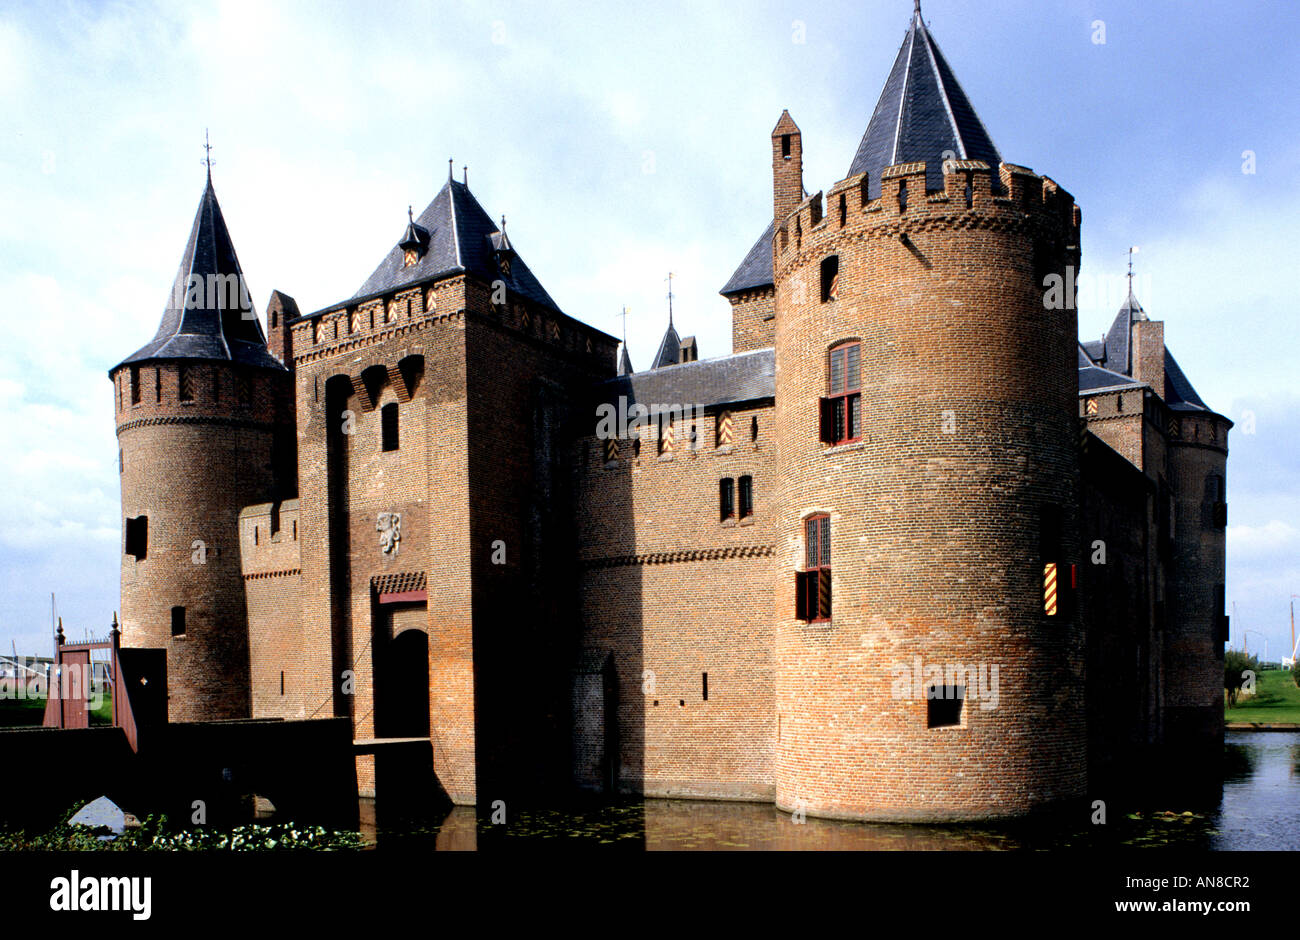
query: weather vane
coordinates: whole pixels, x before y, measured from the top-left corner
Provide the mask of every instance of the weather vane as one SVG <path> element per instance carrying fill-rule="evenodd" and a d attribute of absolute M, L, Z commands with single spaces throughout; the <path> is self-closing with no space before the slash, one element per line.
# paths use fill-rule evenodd
<path fill-rule="evenodd" d="M 203 148 L 205 151 L 205 157 L 203 161 L 206 165 L 209 179 L 210 179 L 213 162 L 211 158 L 211 149 L 209 138 L 208 129 L 205 128 L 205 142 Z"/>
<path fill-rule="evenodd" d="M 672 326 L 673 322 L 673 315 L 672 302 L 673 298 L 672 287 L 672 280 L 674 276 L 673 272 L 669 272 L 666 279 L 668 286 L 668 295 L 667 293 L 669 318 L 670 322 L 669 325 Z"/>

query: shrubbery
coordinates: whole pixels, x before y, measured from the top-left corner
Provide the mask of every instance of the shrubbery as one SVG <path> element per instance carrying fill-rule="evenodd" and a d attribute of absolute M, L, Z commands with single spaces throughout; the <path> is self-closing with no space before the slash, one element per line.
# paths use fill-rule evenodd
<path fill-rule="evenodd" d="M 168 830 L 167 816 L 150 816 L 140 826 L 128 828 L 111 840 L 100 837 L 112 834 L 107 828 L 94 829 L 68 823 L 76 809 L 68 811 L 59 823 L 43 834 L 30 837 L 24 832 L 0 831 L 0 851 L 213 851 L 358 850 L 366 844 L 358 833 L 284 823 L 269 825 L 248 824 L 229 830 L 199 828 L 184 830 Z"/>
<path fill-rule="evenodd" d="M 1230 649 L 1225 651 L 1224 662 L 1224 687 L 1228 694 L 1231 706 L 1235 706 L 1240 692 L 1245 681 L 1244 673 L 1248 671 L 1257 674 L 1260 668 L 1257 656 L 1249 656 L 1243 651 Z"/>

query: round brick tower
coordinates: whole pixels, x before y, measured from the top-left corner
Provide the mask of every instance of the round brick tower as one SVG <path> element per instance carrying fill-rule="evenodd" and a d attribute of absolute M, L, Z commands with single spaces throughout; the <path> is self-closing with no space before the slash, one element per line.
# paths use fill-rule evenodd
<path fill-rule="evenodd" d="M 1226 501 L 1225 492 L 1228 431 L 1233 422 L 1205 407 L 1172 361 L 1173 373 L 1165 375 L 1165 399 L 1171 410 L 1168 463 L 1172 521 L 1171 556 L 1166 578 L 1165 657 L 1164 693 L 1166 745 L 1173 754 L 1185 754 L 1192 763 L 1211 767 L 1221 755 L 1223 738 L 1223 650 L 1229 634 L 1225 613 Z"/>
<path fill-rule="evenodd" d="M 1082 797 L 1086 779 L 1083 679 L 1084 638 L 1069 586 L 1078 551 L 1077 323 L 1072 285 L 1079 258 L 1079 212 L 1068 192 L 1022 168 L 1003 163 L 917 12 L 847 179 L 803 200 L 800 133 L 787 113 L 772 134 L 776 208 L 774 251 L 777 439 L 780 518 L 776 565 L 777 805 L 825 817 L 915 821 L 967 820 L 1017 815 Z M 1062 280 L 1055 296 L 1042 285 L 1051 274 Z"/>
<path fill-rule="evenodd" d="M 151 342 L 109 371 L 115 390 L 124 526 L 121 609 L 123 646 L 166 649 L 170 721 L 188 721 L 250 717 L 248 630 L 239 551 L 238 516 L 243 506 L 291 495 L 292 391 L 290 371 L 270 355 L 209 177 L 160 328 Z"/>

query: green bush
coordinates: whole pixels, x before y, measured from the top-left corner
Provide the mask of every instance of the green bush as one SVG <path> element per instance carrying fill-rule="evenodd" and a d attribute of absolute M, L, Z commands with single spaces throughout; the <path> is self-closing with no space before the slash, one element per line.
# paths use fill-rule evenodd
<path fill-rule="evenodd" d="M 1248 671 L 1258 674 L 1259 670 L 1258 658 L 1254 656 L 1248 656 L 1243 650 L 1225 650 L 1224 665 L 1224 688 L 1228 694 L 1231 705 L 1236 705 L 1239 694 L 1245 681 L 1244 673 Z"/>
<path fill-rule="evenodd" d="M 128 828 L 114 839 L 100 838 L 111 833 L 107 828 L 92 829 L 81 825 L 69 825 L 68 820 L 76 811 L 75 807 L 47 832 L 30 838 L 24 831 L 0 831 L 0 851 L 210 851 L 357 850 L 366 846 L 358 832 L 331 830 L 318 826 L 299 826 L 290 822 L 270 825 L 247 824 L 230 830 L 199 828 L 169 831 L 166 816 L 149 816 L 140 826 Z"/>

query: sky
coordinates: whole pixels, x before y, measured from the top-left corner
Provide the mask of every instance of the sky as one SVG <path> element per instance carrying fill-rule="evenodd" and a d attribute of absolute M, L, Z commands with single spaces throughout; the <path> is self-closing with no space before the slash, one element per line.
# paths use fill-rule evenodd
<path fill-rule="evenodd" d="M 770 131 L 786 108 L 802 129 L 807 190 L 826 189 L 845 175 L 908 25 L 912 0 L 610 4 L 554 3 L 0 3 L 0 319 L 0 407 L 9 431 L 0 471 L 0 647 L 48 654 L 51 591 L 70 637 L 104 633 L 118 604 L 122 522 L 109 368 L 153 337 L 203 189 L 203 134 L 211 133 L 214 184 L 259 313 L 273 288 L 294 296 L 305 313 L 350 297 L 403 233 L 408 204 L 418 213 L 445 181 L 449 157 L 493 219 L 505 214 L 514 246 L 565 312 L 619 337 L 624 304 L 633 366 L 644 369 L 666 326 L 666 275 L 672 271 L 676 327 L 698 337 L 701 359 L 730 353 L 730 305 L 717 293 L 771 218 Z M 1300 588 L 1300 394 L 1294 381 L 1300 162 L 1300 6 L 1289 1 L 924 0 L 924 18 L 1004 158 L 1054 178 L 1083 209 L 1080 336 L 1100 339 L 1123 299 L 1128 248 L 1135 245 L 1135 291 L 1203 400 L 1233 420 L 1228 469 L 1228 588 L 1233 644 L 1279 656 L 1289 645 L 1288 601 Z"/>

